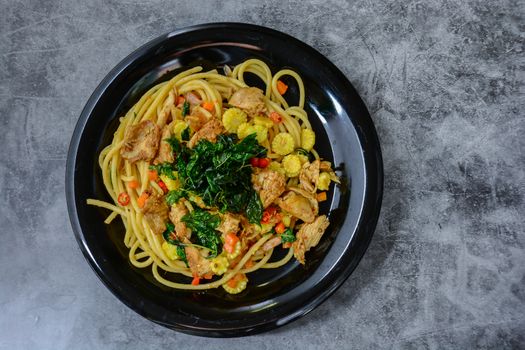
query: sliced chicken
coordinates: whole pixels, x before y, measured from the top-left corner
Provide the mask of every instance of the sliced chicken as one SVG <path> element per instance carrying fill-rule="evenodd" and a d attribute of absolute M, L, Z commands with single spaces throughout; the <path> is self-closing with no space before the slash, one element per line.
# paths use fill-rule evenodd
<path fill-rule="evenodd" d="M 323 171 L 328 172 L 331 180 L 337 183 L 341 183 L 340 182 L 339 178 L 332 169 L 331 164 L 329 161 L 321 161 L 320 164 L 320 170 Z"/>
<path fill-rule="evenodd" d="M 290 191 L 278 200 L 278 205 L 284 210 L 296 217 L 307 223 L 313 222 L 318 212 L 318 204 L 314 197 L 310 193 L 298 188 L 290 188 Z"/>
<path fill-rule="evenodd" d="M 191 271 L 194 276 L 201 277 L 211 272 L 211 266 L 209 260 L 202 256 L 197 248 L 190 246 L 186 246 L 185 249 L 186 257 Z"/>
<path fill-rule="evenodd" d="M 254 116 L 265 113 L 266 109 L 263 91 L 257 88 L 253 87 L 248 87 L 246 88 L 242 88 L 236 91 L 230 98 L 228 103 L 245 111 L 248 115 Z"/>
<path fill-rule="evenodd" d="M 294 252 L 294 256 L 301 264 L 305 265 L 305 252 L 309 251 L 311 248 L 316 246 L 319 242 L 326 229 L 329 225 L 329 220 L 325 215 L 321 215 L 315 219 L 312 223 L 307 223 L 303 224 L 299 230 L 296 235 L 296 241 L 292 245 Z"/>
<path fill-rule="evenodd" d="M 187 115 L 185 119 L 193 131 L 197 131 L 201 129 L 207 122 L 208 121 L 208 117 L 204 114 L 200 108 L 194 108 L 191 114 L 192 115 Z"/>
<path fill-rule="evenodd" d="M 225 132 L 224 127 L 218 119 L 213 118 L 205 124 L 200 130 L 195 133 L 188 143 L 188 148 L 193 148 L 200 140 L 205 139 L 211 142 L 216 142 L 217 136 Z"/>
<path fill-rule="evenodd" d="M 149 161 L 155 157 L 159 145 L 160 133 L 160 128 L 153 122 L 149 120 L 145 120 L 136 125 L 128 126 L 124 138 L 124 144 L 120 151 L 122 157 L 132 162 L 143 160 Z"/>
<path fill-rule="evenodd" d="M 286 179 L 284 175 L 278 172 L 269 169 L 265 169 L 257 174 L 252 174 L 252 181 L 254 188 L 259 194 L 263 207 L 266 208 L 280 196 L 285 190 L 286 183 Z"/>
<path fill-rule="evenodd" d="M 247 247 L 254 241 L 255 241 L 260 231 L 256 225 L 250 223 L 247 218 L 243 215 L 240 216 L 241 225 L 242 229 L 239 235 L 241 242 L 241 246 L 243 247 Z"/>
<path fill-rule="evenodd" d="M 196 106 L 200 105 L 202 102 L 201 98 L 195 93 L 193 92 L 189 92 L 185 94 L 185 98 L 193 107 L 194 105 Z"/>
<path fill-rule="evenodd" d="M 171 129 L 170 125 L 166 125 L 162 130 L 162 134 L 161 136 L 160 143 L 157 156 L 154 160 L 154 164 L 165 163 L 163 162 L 168 162 L 172 163 L 174 160 L 173 151 L 166 139 L 169 139 L 172 135 Z"/>
<path fill-rule="evenodd" d="M 236 233 L 240 230 L 239 229 L 240 219 L 233 215 L 228 213 L 221 215 L 221 224 L 216 229 L 224 235 L 225 235 L 231 232 Z"/>
<path fill-rule="evenodd" d="M 165 201 L 163 196 L 155 193 L 153 193 L 147 199 L 142 210 L 145 219 L 152 231 L 156 234 L 162 234 L 166 229 L 166 223 L 168 220 L 168 207 Z"/>
<path fill-rule="evenodd" d="M 186 224 L 182 221 L 182 217 L 188 214 L 188 208 L 184 205 L 183 201 L 179 201 L 179 202 L 171 207 L 169 214 L 169 218 L 175 226 L 176 236 L 183 242 L 186 238 L 189 239 L 191 235 L 191 231 L 187 228 Z"/>
<path fill-rule="evenodd" d="M 305 190 L 312 193 L 316 191 L 317 187 L 317 182 L 319 178 L 320 168 L 320 160 L 316 160 L 311 163 L 308 162 L 303 165 L 299 176 L 300 184 Z"/>
<path fill-rule="evenodd" d="M 297 187 L 291 187 L 288 189 L 308 199 L 315 213 L 316 216 L 318 212 L 318 203 L 315 194 L 304 190 L 304 189 Z"/>

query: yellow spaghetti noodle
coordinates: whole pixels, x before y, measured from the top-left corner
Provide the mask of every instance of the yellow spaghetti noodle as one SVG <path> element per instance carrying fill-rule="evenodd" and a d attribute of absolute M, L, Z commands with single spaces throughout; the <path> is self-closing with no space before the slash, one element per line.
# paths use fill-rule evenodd
<path fill-rule="evenodd" d="M 274 74 L 262 60 L 250 59 L 232 68 L 224 67 L 224 75 L 215 70 L 203 71 L 202 67 L 191 68 L 149 89 L 129 111 L 123 116 L 110 144 L 100 152 L 99 161 L 103 182 L 113 202 L 109 203 L 96 199 L 88 199 L 87 203 L 112 211 L 104 222 L 108 225 L 119 215 L 125 227 L 124 243 L 129 249 L 129 260 L 137 268 L 151 268 L 156 280 L 168 287 L 191 290 L 203 290 L 222 286 L 228 293 L 238 293 L 246 287 L 247 275 L 261 268 L 270 269 L 284 265 L 294 256 L 304 264 L 304 252 L 317 244 L 328 223 L 325 215 L 317 216 L 317 202 L 324 200 L 330 181 L 338 181 L 328 162 L 321 162 L 314 148 L 315 136 L 305 110 L 305 88 L 300 75 L 289 69 L 280 70 Z M 236 139 L 242 140 L 252 136 L 264 149 L 265 157 L 251 159 L 242 165 L 252 167 L 252 180 L 262 216 L 261 222 L 249 222 L 247 212 L 224 212 L 208 205 L 196 193 L 182 192 L 182 175 L 177 173 L 177 153 L 172 143 L 162 144 L 171 138 L 190 150 L 205 139 L 213 143 L 220 134 L 236 134 Z M 187 217 L 201 211 L 209 218 L 218 218 L 213 227 L 219 245 L 208 245 L 196 228 L 193 233 L 187 221 Z M 295 86 L 298 93 L 298 105 L 291 105 L 286 99 L 287 86 L 283 81 L 284 77 Z M 258 91 L 247 86 L 245 78 L 249 74 L 259 78 L 264 88 Z M 274 249 L 282 244 L 289 251 L 280 261 L 270 262 Z M 178 192 L 186 194 L 173 202 L 171 195 Z M 271 191 L 278 193 L 270 202 L 266 202 Z M 209 128 L 213 121 L 220 132 Z M 166 227 L 158 227 L 159 220 L 166 223 Z M 163 163 L 168 165 L 168 174 L 162 167 Z"/>

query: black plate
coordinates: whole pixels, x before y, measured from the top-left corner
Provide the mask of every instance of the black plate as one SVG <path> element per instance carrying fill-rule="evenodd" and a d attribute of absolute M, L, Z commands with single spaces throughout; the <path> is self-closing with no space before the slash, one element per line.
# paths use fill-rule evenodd
<path fill-rule="evenodd" d="M 76 238 L 85 257 L 102 281 L 121 301 L 146 318 L 170 328 L 192 334 L 208 336 L 242 336 L 281 326 L 306 314 L 326 299 L 347 279 L 358 263 L 370 242 L 380 210 L 383 181 L 381 152 L 375 129 L 366 107 L 353 87 L 340 71 L 316 50 L 294 38 L 272 29 L 247 24 L 219 23 L 193 26 L 166 34 L 139 48 L 116 66 L 97 87 L 84 108 L 75 129 L 68 154 L 66 174 L 66 191 L 69 215 Z M 294 261 L 279 269 L 258 271 L 249 275 L 249 288 L 239 295 L 227 295 L 221 288 L 200 292 L 171 290 L 155 281 L 149 268 L 137 269 L 130 265 L 123 241 L 123 224 L 117 219 L 110 226 L 103 223 L 108 211 L 86 205 L 86 198 L 109 199 L 101 180 L 97 157 L 102 148 L 110 142 L 120 117 L 150 86 L 169 78 L 182 69 L 200 64 L 210 68 L 236 64 L 253 57 L 262 59 L 274 70 L 289 67 L 302 75 L 306 89 L 306 109 L 318 137 L 316 148 L 322 157 L 335 163 L 344 183 L 331 192 L 320 212 L 329 213 L 331 224 L 318 246 L 307 254 L 306 268 Z M 290 82 L 291 96 L 297 91 Z"/>

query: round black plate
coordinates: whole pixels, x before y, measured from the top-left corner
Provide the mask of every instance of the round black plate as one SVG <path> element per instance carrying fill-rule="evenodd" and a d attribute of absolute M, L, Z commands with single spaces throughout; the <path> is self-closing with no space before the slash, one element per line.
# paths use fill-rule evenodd
<path fill-rule="evenodd" d="M 202 336 L 242 336 L 281 326 L 306 314 L 322 302 L 342 284 L 355 268 L 365 251 L 373 234 L 380 210 L 383 181 L 381 152 L 375 129 L 366 107 L 353 87 L 340 71 L 316 50 L 296 39 L 280 32 L 259 26 L 233 23 L 219 23 L 193 26 L 163 35 L 138 49 L 118 64 L 97 87 L 84 108 L 75 129 L 68 154 L 66 174 L 66 191 L 69 215 L 76 238 L 85 257 L 102 281 L 121 301 L 146 318 L 173 329 Z M 308 253 L 306 268 L 293 261 L 279 269 L 258 271 L 249 275 L 249 288 L 239 295 L 228 295 L 221 288 L 200 292 L 172 290 L 156 282 L 149 269 L 136 269 L 128 263 L 127 250 L 122 241 L 124 229 L 121 220 L 115 220 L 110 226 L 103 223 L 108 211 L 86 205 L 86 198 L 109 199 L 102 182 L 97 157 L 102 148 L 110 142 L 119 119 L 149 87 L 172 76 L 181 70 L 196 65 L 212 68 L 237 64 L 249 58 L 261 58 L 274 70 L 288 67 L 302 75 L 306 89 L 306 109 L 318 137 L 316 148 L 321 156 L 335 164 L 342 178 L 342 185 L 329 193 L 329 199 L 321 208 L 321 212 L 329 213 L 331 224 L 318 246 Z M 292 100 L 297 97 L 293 82 L 289 82 Z"/>

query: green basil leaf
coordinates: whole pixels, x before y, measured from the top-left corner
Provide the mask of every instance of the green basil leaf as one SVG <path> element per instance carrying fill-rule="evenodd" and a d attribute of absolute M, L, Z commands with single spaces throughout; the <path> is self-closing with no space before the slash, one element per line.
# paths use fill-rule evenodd
<path fill-rule="evenodd" d="M 294 234 L 292 229 L 288 228 L 281 234 L 281 241 L 284 243 L 292 243 L 296 241 L 296 237 Z"/>
<path fill-rule="evenodd" d="M 182 109 L 182 117 L 184 117 L 189 114 L 190 110 L 190 106 L 189 102 L 185 101 L 183 104 Z"/>
<path fill-rule="evenodd" d="M 181 134 L 181 140 L 184 141 L 189 141 L 190 139 L 190 128 L 188 127 L 182 131 Z"/>

